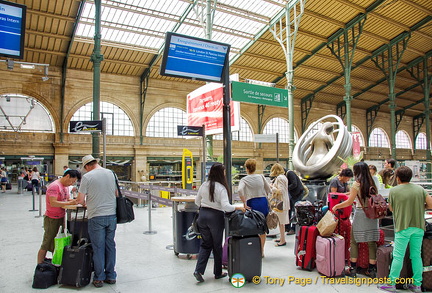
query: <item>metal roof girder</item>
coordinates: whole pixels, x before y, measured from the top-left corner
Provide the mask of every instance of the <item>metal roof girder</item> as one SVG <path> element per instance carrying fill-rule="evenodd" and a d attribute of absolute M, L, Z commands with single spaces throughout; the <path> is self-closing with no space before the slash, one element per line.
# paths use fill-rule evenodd
<path fill-rule="evenodd" d="M 241 48 L 239 52 L 230 60 L 229 65 L 230 66 L 236 62 L 254 43 L 272 27 L 275 23 L 279 22 L 280 19 L 285 16 L 285 13 L 286 9 L 290 9 L 292 7 L 297 4 L 298 0 L 294 1 L 291 1 L 282 9 L 270 20 L 269 24 L 262 28 L 261 31 L 256 34 L 253 39 L 246 44 L 243 48 Z M 285 77 L 285 75 L 281 77 Z"/>
<path fill-rule="evenodd" d="M 367 141 L 369 142 L 370 135 L 371 135 L 373 125 L 379 111 L 381 105 L 376 105 L 367 109 L 366 114 L 366 119 L 367 137 Z"/>

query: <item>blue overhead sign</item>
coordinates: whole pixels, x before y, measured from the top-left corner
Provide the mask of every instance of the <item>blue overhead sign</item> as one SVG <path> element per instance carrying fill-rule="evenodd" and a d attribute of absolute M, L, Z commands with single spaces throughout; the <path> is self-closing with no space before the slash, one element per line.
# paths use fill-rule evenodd
<path fill-rule="evenodd" d="M 26 17 L 26 6 L 6 1 L 0 0 L 0 56 L 10 57 L 20 59 L 22 59 L 24 54 L 25 21 Z"/>

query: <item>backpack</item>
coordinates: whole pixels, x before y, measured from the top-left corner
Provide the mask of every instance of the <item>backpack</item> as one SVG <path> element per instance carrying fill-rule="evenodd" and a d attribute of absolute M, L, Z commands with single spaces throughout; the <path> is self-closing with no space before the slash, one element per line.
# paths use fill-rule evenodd
<path fill-rule="evenodd" d="M 316 209 L 314 205 L 309 201 L 305 200 L 306 201 L 299 201 L 295 203 L 295 210 L 296 214 L 297 222 L 300 226 L 308 226 L 313 225 L 315 221 L 315 217 Z"/>
<path fill-rule="evenodd" d="M 383 195 L 378 194 L 376 188 L 372 185 L 369 190 L 369 195 L 366 200 L 367 206 L 364 206 L 362 201 L 359 196 L 360 203 L 365 213 L 366 217 L 370 218 L 371 219 L 380 219 L 384 218 L 387 214 L 387 203 L 383 197 L 381 196 Z"/>

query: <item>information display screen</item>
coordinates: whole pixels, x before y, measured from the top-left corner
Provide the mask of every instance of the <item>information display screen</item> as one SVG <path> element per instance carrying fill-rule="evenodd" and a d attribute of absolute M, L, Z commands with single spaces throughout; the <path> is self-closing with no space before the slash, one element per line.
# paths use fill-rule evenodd
<path fill-rule="evenodd" d="M 171 32 L 167 32 L 165 46 L 160 73 L 161 75 L 168 76 L 186 78 L 214 82 L 222 82 L 222 75 L 224 71 L 225 62 L 229 55 L 230 45 L 212 41 L 179 34 Z"/>
<path fill-rule="evenodd" d="M 11 58 L 22 59 L 24 54 L 25 21 L 26 19 L 26 6 L 6 1 L 0 0 L 0 56 L 11 57 Z"/>

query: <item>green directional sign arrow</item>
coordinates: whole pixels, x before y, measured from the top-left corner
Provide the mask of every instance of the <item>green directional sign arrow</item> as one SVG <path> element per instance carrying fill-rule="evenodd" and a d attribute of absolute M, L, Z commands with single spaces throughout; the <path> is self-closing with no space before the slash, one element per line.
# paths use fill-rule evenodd
<path fill-rule="evenodd" d="M 283 107 L 288 108 L 288 91 L 284 89 L 276 88 L 245 83 L 240 82 L 232 81 L 231 85 L 232 91 L 232 99 L 235 101 L 266 105 L 273 106 Z"/>

